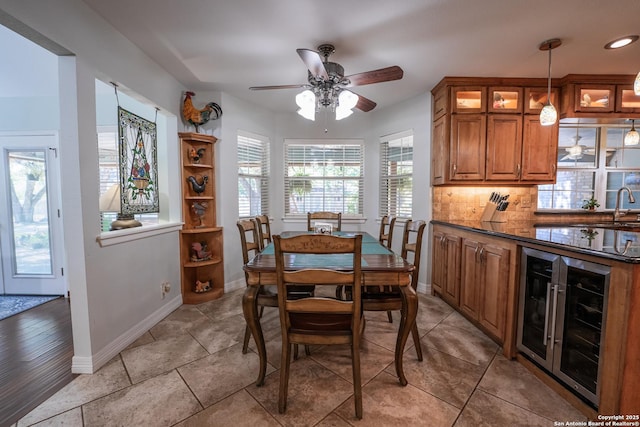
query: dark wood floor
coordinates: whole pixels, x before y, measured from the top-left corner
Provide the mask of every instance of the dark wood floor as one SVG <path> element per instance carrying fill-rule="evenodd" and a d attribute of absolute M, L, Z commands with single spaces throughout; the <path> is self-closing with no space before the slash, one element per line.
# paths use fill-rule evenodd
<path fill-rule="evenodd" d="M 73 353 L 71 319 L 69 301 L 64 298 L 59 298 L 0 321 L 0 426 L 7 426 L 13 424 L 69 382 L 76 376 L 71 373 L 71 361 Z"/>

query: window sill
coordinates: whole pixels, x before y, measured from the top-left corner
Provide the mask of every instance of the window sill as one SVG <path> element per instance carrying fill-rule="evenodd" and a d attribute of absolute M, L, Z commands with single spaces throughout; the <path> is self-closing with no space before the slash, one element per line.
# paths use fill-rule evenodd
<path fill-rule="evenodd" d="M 134 240 L 143 239 L 158 235 L 179 231 L 182 229 L 183 222 L 169 222 L 165 223 L 159 224 L 112 231 L 102 233 L 95 239 L 101 247 L 105 247 L 128 242 Z"/>

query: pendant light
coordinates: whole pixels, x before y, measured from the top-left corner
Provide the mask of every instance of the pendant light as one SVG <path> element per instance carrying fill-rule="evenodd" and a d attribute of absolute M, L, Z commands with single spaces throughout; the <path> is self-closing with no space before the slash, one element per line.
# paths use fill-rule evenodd
<path fill-rule="evenodd" d="M 632 127 L 630 131 L 626 133 L 625 137 L 624 138 L 624 145 L 627 146 L 631 146 L 638 145 L 640 142 L 640 134 L 635 129 L 635 124 L 633 119 L 632 122 Z"/>
<path fill-rule="evenodd" d="M 557 122 L 558 114 L 556 109 L 551 102 L 551 50 L 559 47 L 562 43 L 560 39 L 550 39 L 540 43 L 539 50 L 545 51 L 545 50 L 549 52 L 548 59 L 548 86 L 547 101 L 542 109 L 540 113 L 540 122 L 542 126 L 549 126 L 553 125 Z"/>
<path fill-rule="evenodd" d="M 635 95 L 640 95 L 640 72 L 639 72 L 636 77 L 634 83 L 634 91 Z"/>

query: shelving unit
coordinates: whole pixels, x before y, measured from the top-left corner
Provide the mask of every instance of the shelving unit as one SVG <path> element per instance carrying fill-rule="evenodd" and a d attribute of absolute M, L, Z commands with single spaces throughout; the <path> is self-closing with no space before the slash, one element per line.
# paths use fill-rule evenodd
<path fill-rule="evenodd" d="M 184 304 L 197 304 L 219 298 L 224 293 L 223 238 L 222 227 L 217 226 L 216 210 L 215 165 L 214 145 L 217 139 L 210 135 L 195 133 L 179 133 L 181 152 L 182 178 L 182 210 L 184 223 L 180 238 L 181 276 L 181 286 Z M 209 282 L 209 289 L 201 287 L 198 291 L 197 282 Z"/>

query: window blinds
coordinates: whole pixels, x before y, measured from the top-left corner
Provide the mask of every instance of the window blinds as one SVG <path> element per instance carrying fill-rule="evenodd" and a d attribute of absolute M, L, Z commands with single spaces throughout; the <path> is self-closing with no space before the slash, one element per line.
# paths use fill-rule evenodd
<path fill-rule="evenodd" d="M 315 141 L 286 140 L 284 150 L 284 172 L 285 214 L 289 216 L 301 216 L 313 211 L 323 211 L 342 212 L 343 216 L 363 216 L 363 197 L 364 145 L 362 141 L 345 140 Z"/>
<path fill-rule="evenodd" d="M 249 134 L 244 132 L 239 132 L 237 139 L 238 161 L 238 193 L 239 217 L 253 217 L 257 215 L 269 215 L 269 142 L 267 138 L 262 136 Z"/>
<path fill-rule="evenodd" d="M 380 159 L 380 216 L 387 215 L 408 218 L 412 217 L 413 169 L 413 137 L 412 132 L 403 132 L 381 138 Z"/>

